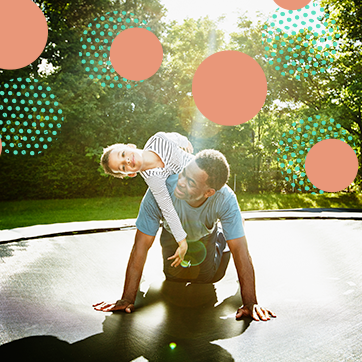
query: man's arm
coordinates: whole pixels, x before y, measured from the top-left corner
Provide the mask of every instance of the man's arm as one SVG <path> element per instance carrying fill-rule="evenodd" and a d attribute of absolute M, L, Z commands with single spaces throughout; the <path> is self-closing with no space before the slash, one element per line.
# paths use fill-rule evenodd
<path fill-rule="evenodd" d="M 255 287 L 255 274 L 251 258 L 248 250 L 246 238 L 245 236 L 227 241 L 231 252 L 232 253 L 239 280 L 243 305 L 243 306 L 237 310 L 236 319 L 239 319 L 246 316 L 249 316 L 258 321 L 261 320 L 265 321 L 270 319 L 270 316 L 276 317 L 274 313 L 269 310 L 262 308 L 258 305 Z"/>
<path fill-rule="evenodd" d="M 151 236 L 143 233 L 137 229 L 135 240 L 130 256 L 126 272 L 124 288 L 122 299 L 117 301 L 116 303 L 109 303 L 103 302 L 93 305 L 94 309 L 97 310 L 107 312 L 120 310 L 124 310 L 128 313 L 134 312 L 134 304 L 139 286 L 144 266 L 147 256 L 149 248 L 152 246 L 155 236 Z"/>

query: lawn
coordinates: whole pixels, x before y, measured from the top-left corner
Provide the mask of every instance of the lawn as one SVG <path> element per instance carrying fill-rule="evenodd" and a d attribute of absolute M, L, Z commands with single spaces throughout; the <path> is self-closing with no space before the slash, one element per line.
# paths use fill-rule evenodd
<path fill-rule="evenodd" d="M 42 224 L 61 223 L 79 221 L 102 220 L 109 220 L 133 218 L 137 217 L 139 207 L 142 197 L 130 197 L 126 196 L 121 198 L 117 197 L 111 198 L 75 199 L 39 200 L 28 200 L 20 201 L 0 202 L 0 230 Z"/>
<path fill-rule="evenodd" d="M 0 202 L 0 230 L 42 224 L 59 223 L 77 221 L 102 220 L 109 220 L 133 218 L 137 217 L 139 207 L 142 197 L 127 197 L 82 199 L 46 200 L 32 200 Z M 326 193 L 322 195 L 298 194 L 237 194 L 241 211 L 262 210 L 289 209 L 294 208 L 347 208 L 362 209 L 362 195 L 342 193 Z"/>
<path fill-rule="evenodd" d="M 237 195 L 241 210 L 247 211 L 252 210 L 269 210 L 284 209 L 307 208 L 343 208 L 362 209 L 362 194 L 336 193 L 327 193 L 315 195 L 294 193 L 292 194 L 256 194 L 258 195 L 244 193 Z"/>

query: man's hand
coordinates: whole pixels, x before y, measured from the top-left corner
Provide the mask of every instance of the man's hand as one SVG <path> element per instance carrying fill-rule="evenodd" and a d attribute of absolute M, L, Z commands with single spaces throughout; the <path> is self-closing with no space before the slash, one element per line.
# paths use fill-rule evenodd
<path fill-rule="evenodd" d="M 108 303 L 104 302 L 98 303 L 93 305 L 94 309 L 98 311 L 109 312 L 120 311 L 122 310 L 128 313 L 130 313 L 134 311 L 134 304 L 129 301 L 125 299 L 121 299 L 123 300 L 119 300 L 115 303 Z"/>
<path fill-rule="evenodd" d="M 184 239 L 178 243 L 179 245 L 174 255 L 168 258 L 168 260 L 176 259 L 172 262 L 171 266 L 175 266 L 176 267 L 181 264 L 181 263 L 184 259 L 186 253 L 188 249 L 188 245 L 186 239 Z"/>
<path fill-rule="evenodd" d="M 276 316 L 273 312 L 267 309 L 265 309 L 261 307 L 257 304 L 247 304 L 249 305 L 244 305 L 240 308 L 237 310 L 236 319 L 240 319 L 244 317 L 252 317 L 254 320 L 259 321 L 261 320 L 264 321 L 270 320 L 270 316 L 271 317 L 275 318 Z"/>

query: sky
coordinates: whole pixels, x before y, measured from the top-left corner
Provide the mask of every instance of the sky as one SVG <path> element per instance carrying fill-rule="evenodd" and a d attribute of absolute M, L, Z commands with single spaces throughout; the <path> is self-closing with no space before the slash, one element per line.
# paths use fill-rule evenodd
<path fill-rule="evenodd" d="M 272 15 L 278 7 L 273 0 L 224 0 L 220 1 L 212 0 L 162 0 L 160 1 L 168 10 L 165 20 L 176 20 L 179 24 L 186 18 L 188 17 L 196 19 L 208 15 L 210 19 L 215 20 L 224 15 L 226 16 L 225 20 L 221 23 L 220 27 L 228 34 L 237 30 L 236 26 L 237 18 L 242 14 L 247 11 L 250 19 L 254 21 L 256 20 L 256 15 L 259 10 L 264 16 L 265 21 L 271 13 Z"/>

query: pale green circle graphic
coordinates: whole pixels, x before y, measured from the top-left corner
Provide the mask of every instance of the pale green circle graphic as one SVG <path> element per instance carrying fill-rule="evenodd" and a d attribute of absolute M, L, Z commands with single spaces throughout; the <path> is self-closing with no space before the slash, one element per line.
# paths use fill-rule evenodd
<path fill-rule="evenodd" d="M 205 259 L 207 255 L 207 250 L 203 242 L 201 241 L 188 241 L 188 249 L 183 262 L 181 264 L 182 267 L 196 266 L 201 264 Z"/>
<path fill-rule="evenodd" d="M 109 12 L 99 18 L 95 18 L 93 22 L 88 25 L 88 29 L 83 31 L 83 35 L 80 40 L 82 48 L 78 55 L 83 59 L 81 61 L 90 79 L 101 84 L 104 87 L 129 89 L 136 86 L 144 80 L 137 82 L 122 77 L 117 74 L 110 61 L 110 50 L 113 41 L 120 32 L 126 29 L 136 27 L 151 30 L 146 20 L 141 21 L 134 16 L 136 15 L 132 13 L 113 11 L 115 12 Z"/>
<path fill-rule="evenodd" d="M 336 32 L 340 29 L 335 25 L 335 20 L 328 21 L 329 16 L 325 12 L 323 8 L 316 3 L 297 10 L 286 10 L 279 8 L 273 16 L 269 18 L 262 34 L 265 53 L 264 55 L 270 65 L 272 66 L 284 76 L 294 77 L 297 79 L 303 79 L 309 76 L 313 76 L 319 73 L 324 73 L 328 70 L 335 59 L 336 50 L 338 50 L 340 34 Z"/>
<path fill-rule="evenodd" d="M 0 136 L 4 153 L 18 155 L 23 155 L 28 154 L 33 155 L 40 154 L 49 147 L 49 143 L 57 139 L 63 119 L 61 110 L 54 94 L 51 93 L 51 89 L 48 85 L 42 84 L 40 80 L 28 78 L 24 79 L 18 78 L 9 81 L 9 84 L 0 85 Z"/>
<path fill-rule="evenodd" d="M 305 160 L 308 153 L 314 144 L 326 139 L 338 139 L 345 142 L 351 146 L 355 146 L 355 141 L 353 136 L 332 119 L 326 120 L 322 120 L 322 116 L 316 115 L 314 118 L 310 117 L 292 123 L 292 128 L 287 132 L 283 133 L 281 140 L 279 142 L 279 147 L 277 151 L 278 155 L 277 160 L 282 171 L 281 172 L 285 180 L 291 184 L 295 191 L 308 192 L 315 194 L 317 190 L 320 194 L 325 193 L 313 185 L 307 177 L 305 171 Z"/>

